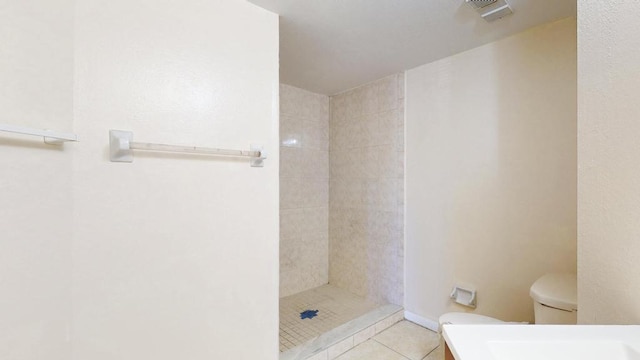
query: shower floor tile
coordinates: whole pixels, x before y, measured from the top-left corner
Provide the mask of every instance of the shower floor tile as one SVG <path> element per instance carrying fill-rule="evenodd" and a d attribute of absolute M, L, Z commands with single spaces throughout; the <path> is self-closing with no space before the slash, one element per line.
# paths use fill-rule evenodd
<path fill-rule="evenodd" d="M 378 304 L 368 301 L 349 292 L 331 285 L 325 285 L 320 287 L 289 296 L 280 299 L 280 327 L 279 331 L 280 339 L 280 352 L 288 350 L 341 325 L 346 323 L 377 308 Z M 318 310 L 317 316 L 310 319 L 300 319 L 300 313 L 307 310 Z"/>

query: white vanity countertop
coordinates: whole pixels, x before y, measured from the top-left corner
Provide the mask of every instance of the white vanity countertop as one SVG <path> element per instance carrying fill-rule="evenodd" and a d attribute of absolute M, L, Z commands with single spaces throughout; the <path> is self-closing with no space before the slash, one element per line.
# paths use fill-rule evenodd
<path fill-rule="evenodd" d="M 524 325 L 501 324 L 497 325 L 443 325 L 443 335 L 450 349 L 456 360 L 565 360 L 569 359 L 584 360 L 640 360 L 640 325 Z"/>

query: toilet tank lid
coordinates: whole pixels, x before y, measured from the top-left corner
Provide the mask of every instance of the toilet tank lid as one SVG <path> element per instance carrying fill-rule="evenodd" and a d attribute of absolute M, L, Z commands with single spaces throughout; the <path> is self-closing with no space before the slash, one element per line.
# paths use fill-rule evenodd
<path fill-rule="evenodd" d="M 577 310 L 577 278 L 575 273 L 551 273 L 543 276 L 536 281 L 530 288 L 530 295 L 535 301 L 544 305 L 568 311 L 572 311 Z"/>

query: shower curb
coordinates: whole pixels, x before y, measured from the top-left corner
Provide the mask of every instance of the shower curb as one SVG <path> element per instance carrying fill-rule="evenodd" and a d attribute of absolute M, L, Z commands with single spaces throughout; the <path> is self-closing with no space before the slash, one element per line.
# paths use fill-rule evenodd
<path fill-rule="evenodd" d="M 335 328 L 296 347 L 280 353 L 279 360 L 332 360 L 363 342 L 373 337 L 391 326 L 404 319 L 404 312 L 401 306 L 389 304 L 380 307 L 347 323 Z"/>

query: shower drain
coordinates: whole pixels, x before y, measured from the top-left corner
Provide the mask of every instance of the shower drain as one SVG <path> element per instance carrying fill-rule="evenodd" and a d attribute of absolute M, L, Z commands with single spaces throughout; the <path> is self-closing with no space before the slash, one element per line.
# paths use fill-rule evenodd
<path fill-rule="evenodd" d="M 317 313 L 320 311 L 318 310 L 306 310 L 300 313 L 300 318 L 303 319 L 311 319 L 317 316 Z"/>

